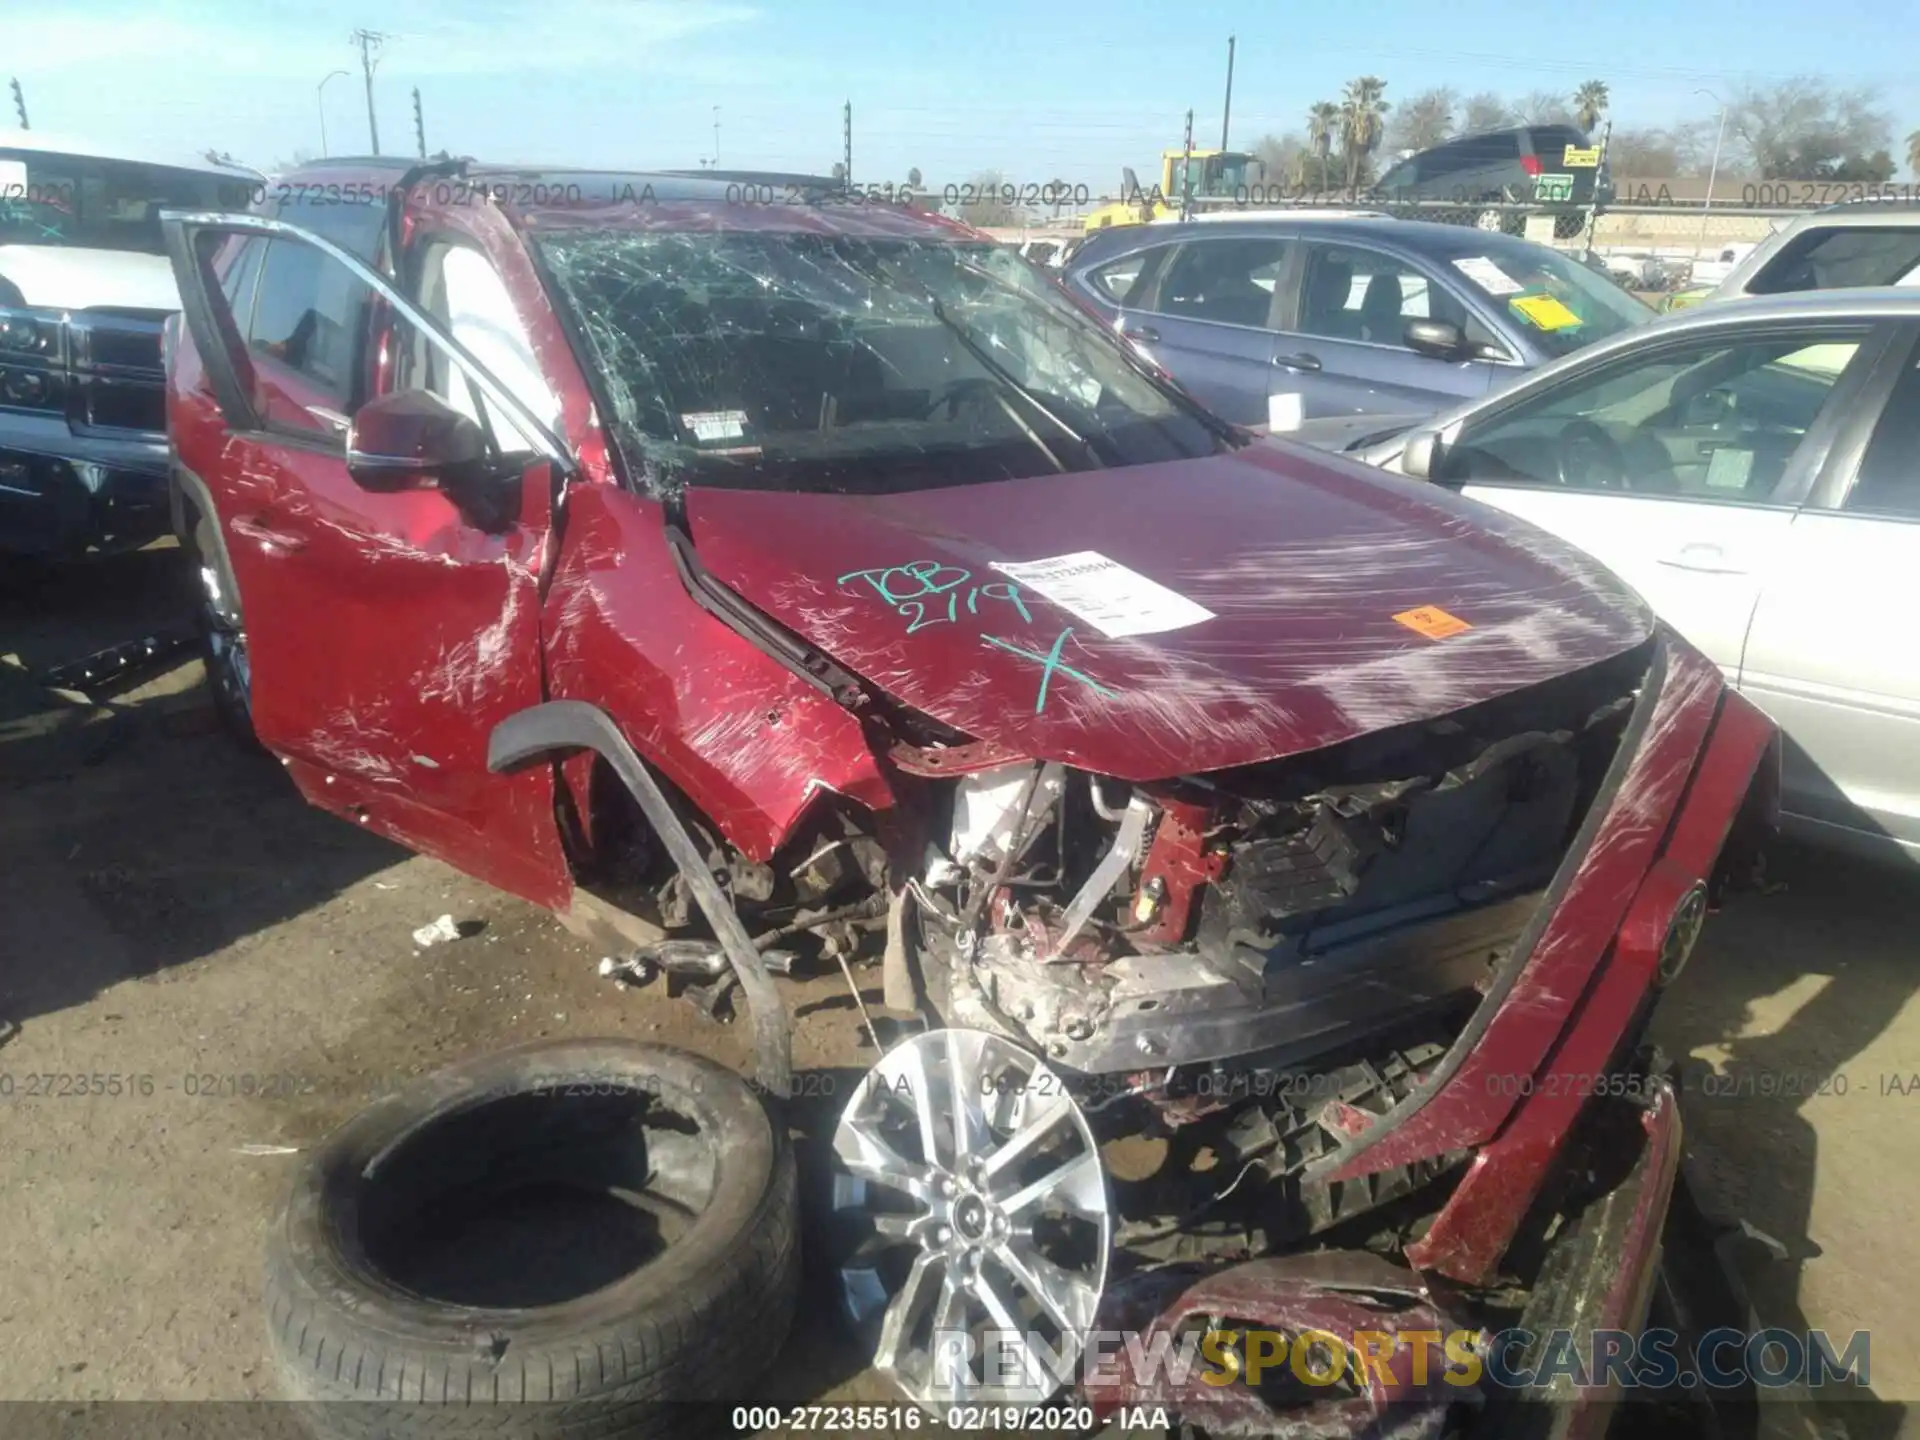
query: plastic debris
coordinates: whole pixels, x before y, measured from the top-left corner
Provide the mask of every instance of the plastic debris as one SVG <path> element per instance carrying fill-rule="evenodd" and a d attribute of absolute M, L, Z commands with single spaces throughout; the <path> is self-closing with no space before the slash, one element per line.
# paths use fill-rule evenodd
<path fill-rule="evenodd" d="M 451 914 L 443 914 L 430 924 L 419 927 L 411 934 L 414 944 L 422 948 L 459 939 L 462 933 Z"/>
<path fill-rule="evenodd" d="M 644 960 L 637 957 L 622 958 L 606 957 L 599 962 L 598 973 L 602 978 L 612 979 L 621 987 L 646 985 L 653 977 L 653 968 Z"/>

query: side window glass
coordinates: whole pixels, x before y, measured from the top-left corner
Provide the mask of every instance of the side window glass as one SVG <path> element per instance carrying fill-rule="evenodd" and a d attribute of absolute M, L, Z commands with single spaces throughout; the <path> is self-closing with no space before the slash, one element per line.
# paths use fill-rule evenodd
<path fill-rule="evenodd" d="M 1182 244 L 1160 285 L 1158 309 L 1168 315 L 1254 327 L 1266 327 L 1273 312 L 1276 290 L 1289 243 L 1281 238 L 1214 238 Z"/>
<path fill-rule="evenodd" d="M 1812 232 L 1796 238 L 1750 283 L 1749 290 L 1756 294 L 1790 293 L 1811 290 L 1889 286 L 1907 282 L 1920 268 L 1920 227 L 1888 229 L 1846 228 Z"/>
<path fill-rule="evenodd" d="M 1151 270 L 1150 259 L 1155 251 L 1141 251 L 1122 257 L 1088 273 L 1088 281 L 1098 293 L 1117 305 L 1134 303 L 1145 293 L 1140 281 Z"/>
<path fill-rule="evenodd" d="M 1910 366 L 1899 380 L 1874 431 L 1844 506 L 1850 512 L 1920 519 L 1920 366 Z"/>
<path fill-rule="evenodd" d="M 1377 252 L 1348 246 L 1314 245 L 1310 250 L 1299 328 L 1302 333 L 1326 338 L 1403 347 L 1406 324 L 1413 319 L 1441 319 L 1470 330 L 1470 314 L 1457 298 L 1413 266 Z M 1481 327 L 1474 338 L 1490 338 Z"/>
<path fill-rule="evenodd" d="M 429 248 L 422 267 L 419 299 L 429 314 L 517 399 L 547 425 L 557 427 L 560 407 L 544 378 L 527 335 L 498 272 L 481 252 L 465 245 L 441 243 Z M 502 449 L 511 451 L 534 449 L 531 439 L 451 365 L 438 348 L 415 336 L 399 378 L 403 385 L 431 390 L 460 412 L 491 429 Z"/>
<path fill-rule="evenodd" d="M 1465 430 L 1446 452 L 1438 479 L 1452 483 L 1504 483 L 1736 503 L 1765 503 L 1772 499 L 1805 438 L 1864 339 L 1865 331 L 1841 329 L 1797 335 L 1704 340 L 1639 357 L 1556 386 Z"/>
<path fill-rule="evenodd" d="M 235 237 L 235 242 L 226 258 L 221 285 L 237 332 L 245 336 L 251 323 L 258 280 L 268 242 L 259 237 L 247 238 Z"/>
<path fill-rule="evenodd" d="M 338 433 L 365 397 L 364 350 L 371 294 L 369 288 L 335 259 L 298 240 L 276 238 L 267 243 L 246 341 L 252 360 L 255 412 L 282 426 Z"/>

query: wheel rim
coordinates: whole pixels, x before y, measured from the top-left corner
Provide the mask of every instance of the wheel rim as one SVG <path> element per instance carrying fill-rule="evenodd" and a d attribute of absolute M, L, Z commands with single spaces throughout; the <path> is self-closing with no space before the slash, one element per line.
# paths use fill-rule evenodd
<path fill-rule="evenodd" d="M 834 1132 L 834 1205 L 846 1254 L 840 1266 L 843 1306 L 873 1345 L 873 1363 L 912 1398 L 927 1405 L 957 1402 L 1032 1403 L 1048 1399 L 1072 1373 L 1103 1290 L 1112 1229 L 1105 1175 L 1091 1128 L 1057 1076 L 1033 1055 L 985 1031 L 947 1030 L 920 1035 L 896 1047 L 863 1079 Z M 1003 1362 L 985 1336 L 994 1330 L 1019 1337 Z"/>

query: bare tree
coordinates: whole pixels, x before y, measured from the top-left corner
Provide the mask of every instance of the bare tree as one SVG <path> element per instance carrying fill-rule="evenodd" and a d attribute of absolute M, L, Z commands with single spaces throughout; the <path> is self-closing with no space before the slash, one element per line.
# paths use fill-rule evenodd
<path fill-rule="evenodd" d="M 1520 99 L 1513 108 L 1520 124 L 1532 125 L 1573 123 L 1573 110 L 1566 98 L 1556 93 L 1538 90 L 1529 93 Z"/>
<path fill-rule="evenodd" d="M 1440 86 L 1423 91 L 1397 106 L 1386 128 L 1385 148 L 1391 152 L 1420 151 L 1438 145 L 1453 133 L 1454 118 L 1459 105 L 1459 95 L 1452 87 Z"/>
<path fill-rule="evenodd" d="M 1907 138 L 1907 162 L 1909 170 L 1916 178 L 1920 180 L 1920 130 L 1914 130 Z"/>
<path fill-rule="evenodd" d="M 1471 135 L 1504 128 L 1514 122 L 1513 109 L 1504 98 L 1493 92 L 1487 91 L 1470 96 L 1465 102 L 1461 133 Z"/>
<path fill-rule="evenodd" d="M 960 218 L 975 227 L 1003 227 L 1019 224 L 1020 215 L 1013 205 L 999 196 L 1008 183 L 1001 172 L 989 170 L 974 174 L 962 188 L 963 193 L 976 197 L 960 206 Z"/>
<path fill-rule="evenodd" d="M 1672 131 L 1649 128 L 1617 129 L 1612 134 L 1608 149 L 1608 163 L 1614 175 L 1634 180 L 1669 179 L 1685 173 L 1686 167 L 1681 143 Z"/>
<path fill-rule="evenodd" d="M 1289 133 L 1284 135 L 1263 134 L 1251 147 L 1251 152 L 1264 168 L 1266 183 L 1281 185 L 1300 182 L 1302 164 L 1307 154 L 1307 144 L 1297 133 Z"/>
<path fill-rule="evenodd" d="M 916 191 L 920 189 L 923 180 L 922 173 L 918 167 L 910 167 L 907 176 L 907 183 L 910 188 Z"/>
<path fill-rule="evenodd" d="M 1892 128 L 1877 85 L 1839 88 L 1816 76 L 1801 76 L 1765 85 L 1747 87 L 1736 94 L 1727 114 L 1728 136 L 1762 178 L 1841 179 L 1879 178 L 1864 172 L 1879 169 L 1879 153 L 1890 149 Z"/>

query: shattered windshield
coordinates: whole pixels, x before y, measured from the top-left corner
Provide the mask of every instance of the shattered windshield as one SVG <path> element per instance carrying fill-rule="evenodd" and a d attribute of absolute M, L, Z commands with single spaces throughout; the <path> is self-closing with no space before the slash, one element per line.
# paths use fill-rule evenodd
<path fill-rule="evenodd" d="M 1099 326 L 1012 251 L 995 245 L 784 233 L 680 233 L 588 230 L 549 233 L 537 241 L 591 348 L 611 399 L 621 445 L 655 484 L 880 493 L 1189 458 L 1233 444 L 1227 431 L 1133 365 Z"/>

